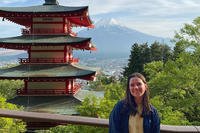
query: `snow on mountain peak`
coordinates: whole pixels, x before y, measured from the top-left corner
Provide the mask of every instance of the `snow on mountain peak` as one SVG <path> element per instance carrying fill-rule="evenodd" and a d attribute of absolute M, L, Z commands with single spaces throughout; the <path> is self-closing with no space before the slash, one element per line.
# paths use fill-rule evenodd
<path fill-rule="evenodd" d="M 101 19 L 95 23 L 95 27 L 100 27 L 101 26 L 105 27 L 109 25 L 121 25 L 122 27 L 122 24 L 115 19 L 114 18 L 110 18 L 108 19 Z"/>
<path fill-rule="evenodd" d="M 114 25 L 119 25 L 119 22 L 113 18 L 111 18 L 109 24 Z"/>

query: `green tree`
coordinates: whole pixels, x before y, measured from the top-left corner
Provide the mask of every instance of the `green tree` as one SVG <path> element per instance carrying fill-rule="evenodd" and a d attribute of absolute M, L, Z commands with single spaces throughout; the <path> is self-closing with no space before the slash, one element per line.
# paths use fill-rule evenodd
<path fill-rule="evenodd" d="M 163 101 L 165 106 L 171 107 L 173 111 L 178 111 L 184 114 L 184 115 L 191 124 L 196 125 L 200 125 L 200 106 L 199 108 L 200 102 L 200 89 L 199 85 L 200 75 L 200 43 L 199 45 L 200 35 L 199 31 L 200 25 L 200 18 L 196 18 L 192 24 L 185 24 L 183 28 L 180 31 L 176 33 L 174 40 L 175 44 L 174 52 L 174 56 L 173 60 L 170 60 L 165 63 L 165 65 L 160 65 L 153 63 L 147 64 L 145 73 L 149 73 L 150 77 L 149 83 L 151 88 L 152 95 L 153 97 L 158 96 L 162 96 Z"/>
<path fill-rule="evenodd" d="M 16 94 L 16 90 L 22 88 L 23 84 L 22 81 L 18 80 L 0 80 L 0 108 L 3 109 L 16 110 L 20 110 L 23 108 L 20 108 L 13 104 L 7 103 L 6 100 L 7 99 L 14 97 Z M 2 118 L 4 117 L 0 118 L 0 132 L 6 132 L 4 133 L 10 132 L 14 133 L 25 132 L 25 123 L 24 123 L 20 120 L 8 118 Z M 10 66 L 5 66 L 8 67 Z"/>
<path fill-rule="evenodd" d="M 150 55 L 151 53 L 150 57 L 151 57 L 150 61 L 161 61 L 165 62 L 170 59 L 172 58 L 172 52 L 169 46 L 164 44 L 160 44 L 159 42 L 155 41 L 154 43 L 150 45 L 150 51 L 151 51 Z"/>
<path fill-rule="evenodd" d="M 196 17 L 198 18 L 194 19 L 192 24 L 185 24 L 183 28 L 181 28 L 179 32 L 177 32 L 175 36 L 174 41 L 176 43 L 176 47 L 180 48 L 179 49 L 179 52 L 175 53 L 177 59 L 180 63 L 183 60 L 185 60 L 186 64 L 189 64 L 183 67 L 187 67 L 188 71 L 183 73 L 185 74 L 183 75 L 188 75 L 188 77 L 191 76 L 189 81 L 191 81 L 191 83 L 188 82 L 184 83 L 190 87 L 185 86 L 186 90 L 185 90 L 188 97 L 190 98 L 188 100 L 190 104 L 191 105 L 185 113 L 188 119 L 194 123 L 200 125 L 200 121 L 199 123 L 200 117 L 200 107 L 198 106 L 200 103 L 200 93 L 199 82 L 198 82 L 200 78 L 199 74 L 200 70 L 199 71 L 200 63 L 200 17 Z M 196 105 L 197 105 L 197 107 L 193 106 Z M 176 50 L 175 48 L 174 52 Z"/>
<path fill-rule="evenodd" d="M 162 69 L 158 64 L 157 69 L 155 62 L 146 65 L 145 68 L 149 68 L 144 72 L 150 73 L 149 75 L 151 76 L 149 81 L 149 85 L 151 89 L 151 96 L 153 97 L 157 96 L 161 96 L 164 102 L 164 106 L 172 107 L 172 110 L 174 110 L 182 112 L 189 122 L 196 124 L 199 124 L 196 122 L 198 122 L 200 118 L 199 114 L 200 112 L 199 107 L 198 109 L 200 103 L 199 99 L 200 95 L 199 90 L 199 86 L 200 74 L 199 65 L 192 64 L 193 60 L 191 56 L 184 54 L 179 57 L 176 61 L 168 61 Z M 150 69 L 153 65 L 154 69 Z"/>
<path fill-rule="evenodd" d="M 21 89 L 23 86 L 23 81 L 19 80 L 0 80 L 0 94 L 7 99 L 14 98 L 12 97 L 16 96 L 17 89 Z"/>
<path fill-rule="evenodd" d="M 137 43 L 133 45 L 131 49 L 131 53 L 129 57 L 128 64 L 124 69 L 123 76 L 126 77 L 127 77 L 134 72 L 139 72 L 146 76 L 148 80 L 148 78 L 145 72 L 144 71 L 144 65 L 150 62 L 155 61 L 163 61 L 164 63 L 168 60 L 172 58 L 172 52 L 169 46 L 165 45 L 155 41 L 154 43 L 149 46 L 148 47 L 147 43 L 143 44 L 137 44 Z"/>
<path fill-rule="evenodd" d="M 170 106 L 166 106 L 164 102 L 162 97 L 160 96 L 156 96 L 151 99 L 151 103 L 157 108 L 159 115 L 161 119 L 162 124 L 173 125 L 190 125 L 190 123 L 185 116 L 183 112 L 176 110 L 172 109 L 174 108 Z"/>
<path fill-rule="evenodd" d="M 12 133 L 10 132 L 14 133 L 25 132 L 25 124 L 20 120 L 8 118 L 5 118 L 1 117 L 0 120 L 0 132 L 5 133 Z M 16 105 L 8 103 L 7 103 L 5 98 L 1 97 L 0 98 L 0 108 L 3 109 L 18 110 L 20 109 L 16 106 Z"/>
<path fill-rule="evenodd" d="M 104 85 L 107 85 L 113 83 L 111 82 L 115 82 L 118 80 L 113 76 L 108 76 L 102 73 L 102 74 L 97 75 L 96 81 L 95 82 L 93 81 L 89 82 L 89 88 L 93 89 L 91 90 L 100 91 L 104 91 L 105 87 L 104 89 Z"/>
<path fill-rule="evenodd" d="M 199 51 L 200 33 L 200 17 L 196 17 L 198 18 L 194 19 L 192 24 L 185 24 L 183 28 L 181 28 L 179 32 L 176 32 L 176 34 L 173 40 L 175 43 L 176 44 L 174 50 L 174 58 L 177 58 L 181 53 L 185 52 L 189 52 L 194 53 L 194 57 L 196 53 L 196 55 L 198 55 L 200 54 Z"/>
<path fill-rule="evenodd" d="M 143 69 L 144 64 L 150 62 L 150 50 L 147 44 L 148 43 L 142 44 L 138 44 L 136 43 L 132 45 L 131 49 L 131 53 L 129 57 L 128 64 L 124 69 L 123 76 L 126 77 L 127 77 L 134 72 L 139 72 L 144 74 L 144 67 Z"/>

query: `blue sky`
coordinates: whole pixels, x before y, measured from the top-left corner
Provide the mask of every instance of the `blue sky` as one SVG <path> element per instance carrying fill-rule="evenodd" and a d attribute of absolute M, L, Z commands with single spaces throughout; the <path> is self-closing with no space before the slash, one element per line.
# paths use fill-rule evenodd
<path fill-rule="evenodd" d="M 182 27 L 184 23 L 191 23 L 194 18 L 200 16 L 200 0 L 58 0 L 60 5 L 71 6 L 85 6 L 85 5 L 89 6 L 89 12 L 90 16 L 93 21 L 97 21 L 98 19 L 107 18 L 113 18 L 115 19 L 124 25 L 142 32 L 157 36 L 164 37 L 173 37 L 175 31 L 177 31 Z M 0 37 L 11 36 L 18 34 L 20 34 L 20 26 L 7 21 L 0 21 L 0 31 L 5 31 L 0 33 Z M 40 5 L 44 3 L 44 0 L 0 0 L 0 7 L 11 6 L 23 6 Z"/>

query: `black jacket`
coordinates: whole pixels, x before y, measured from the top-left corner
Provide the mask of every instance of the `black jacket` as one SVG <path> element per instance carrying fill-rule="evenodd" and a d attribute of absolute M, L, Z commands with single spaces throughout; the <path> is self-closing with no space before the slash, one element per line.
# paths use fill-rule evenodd
<path fill-rule="evenodd" d="M 126 105 L 124 100 L 122 100 L 117 103 L 113 109 L 110 115 L 109 122 L 109 133 L 129 133 L 129 122 L 130 108 Z M 144 133 L 160 133 L 160 119 L 158 115 L 157 111 L 152 105 L 151 107 L 151 111 L 148 115 L 144 115 L 143 118 L 143 125 Z"/>

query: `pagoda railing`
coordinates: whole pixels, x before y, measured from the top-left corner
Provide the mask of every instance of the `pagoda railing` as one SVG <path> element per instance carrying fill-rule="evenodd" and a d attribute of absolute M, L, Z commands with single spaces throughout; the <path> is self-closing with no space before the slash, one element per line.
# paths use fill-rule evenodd
<path fill-rule="evenodd" d="M 74 89 L 23 89 L 25 88 L 21 89 L 17 89 L 17 95 L 68 95 L 75 94 L 81 87 L 81 85 L 77 83 L 76 83 L 73 88 Z"/>
<path fill-rule="evenodd" d="M 47 35 L 52 34 L 50 35 L 54 34 L 52 35 L 57 34 L 62 34 L 66 35 L 77 36 L 77 33 L 70 31 L 72 32 L 65 31 L 64 33 L 63 30 L 57 29 L 36 29 L 35 28 L 34 33 L 30 33 L 32 32 L 28 29 L 22 28 L 21 31 L 22 34 L 25 35 L 36 34 L 40 35 L 44 35 L 49 34 Z"/>
<path fill-rule="evenodd" d="M 42 34 L 40 35 L 45 34 L 59 34 L 57 33 L 63 34 L 67 34 L 62 31 L 64 30 L 58 29 L 34 29 L 33 34 Z M 22 28 L 21 31 L 23 35 L 31 34 L 31 33 L 30 29 L 28 29 Z"/>
<path fill-rule="evenodd" d="M 19 58 L 19 62 L 22 64 L 31 63 L 64 63 L 64 58 L 30 58 L 32 59 L 28 58 Z"/>
<path fill-rule="evenodd" d="M 64 58 L 19 58 L 19 62 L 22 64 L 31 63 L 66 63 L 64 62 L 71 63 L 78 63 L 79 61 L 79 59 L 77 58 L 72 58 L 67 61 L 66 62 Z"/>
<path fill-rule="evenodd" d="M 51 125 L 55 126 L 55 124 L 65 124 L 86 125 L 91 126 L 108 128 L 109 126 L 109 120 L 107 119 L 96 118 L 79 116 L 75 116 L 63 115 L 46 113 L 30 112 L 22 111 L 10 110 L 0 109 L 0 117 L 12 118 L 21 119 L 27 122 L 38 122 L 40 123 L 39 127 L 41 128 L 39 129 L 45 129 L 49 126 L 50 127 Z M 165 125 L 161 125 L 161 128 L 160 133 L 200 133 L 200 126 L 179 126 Z M 45 123 L 46 121 L 46 127 L 42 127 L 43 123 Z M 31 131 L 31 128 L 27 129 L 29 130 L 30 129 Z M 33 127 L 32 130 L 34 130 Z M 37 129 L 39 128 L 34 128 Z M 50 125 L 47 125 L 48 124 Z"/>
<path fill-rule="evenodd" d="M 42 35 L 46 34 L 44 35 L 49 34 L 62 34 L 74 36 L 77 36 L 77 33 L 70 31 L 65 30 L 63 33 L 63 30 L 59 29 L 34 29 L 34 33 L 32 34 L 38 34 Z M 22 28 L 21 29 L 21 33 L 24 35 L 30 35 L 31 34 L 31 30 L 30 29 Z"/>
<path fill-rule="evenodd" d="M 66 89 L 26 89 L 28 90 L 24 89 L 18 89 L 17 91 L 17 95 L 68 95 L 70 94 L 66 92 Z"/>

